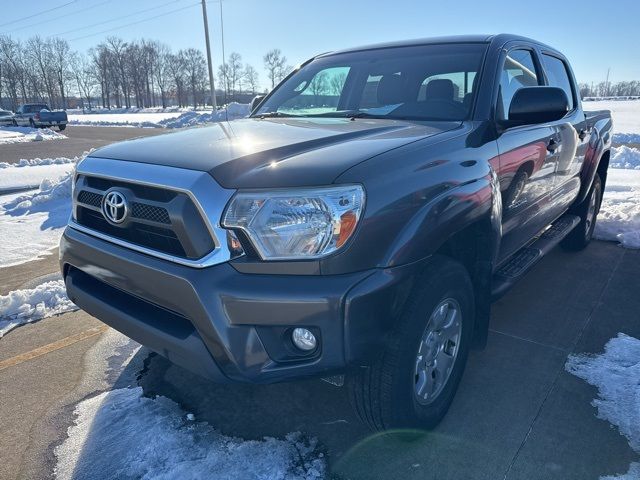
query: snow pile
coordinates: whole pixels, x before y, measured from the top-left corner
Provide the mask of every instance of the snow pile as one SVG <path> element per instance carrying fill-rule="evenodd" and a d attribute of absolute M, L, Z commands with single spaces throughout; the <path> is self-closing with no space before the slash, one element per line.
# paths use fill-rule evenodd
<path fill-rule="evenodd" d="M 66 110 L 68 115 L 105 115 L 114 114 L 137 113 L 172 113 L 192 110 L 192 107 L 186 107 L 170 106 L 165 108 L 159 107 L 144 107 L 146 108 L 135 107 L 125 108 L 127 107 L 115 108 L 110 108 L 94 107 L 90 110 L 81 108 L 69 109 Z"/>
<path fill-rule="evenodd" d="M 625 145 L 612 148 L 611 152 L 610 167 L 612 168 L 633 169 L 640 170 L 640 149 L 636 148 L 632 148 Z"/>
<path fill-rule="evenodd" d="M 640 170 L 617 170 L 613 169 L 608 172 L 607 182 L 601 207 L 594 233 L 595 238 L 606 240 L 618 241 L 626 248 L 640 248 Z"/>
<path fill-rule="evenodd" d="M 174 128 L 189 127 L 202 124 L 232 120 L 248 116 L 250 112 L 250 105 L 233 102 L 229 104 L 226 108 L 215 112 L 202 112 L 192 111 L 183 113 L 178 117 L 160 122 L 160 125 L 166 128 Z"/>
<path fill-rule="evenodd" d="M 66 136 L 47 128 L 43 129 L 40 129 L 28 127 L 0 127 L 0 144 L 18 143 L 25 142 L 66 139 Z"/>
<path fill-rule="evenodd" d="M 620 144 L 640 144 L 640 133 L 614 133 L 613 138 L 613 143 Z M 614 123 L 614 129 L 616 126 Z M 640 111 L 639 114 L 640 116 Z"/>
<path fill-rule="evenodd" d="M 626 437 L 632 449 L 640 454 L 640 340 L 619 332 L 618 337 L 612 339 L 606 344 L 604 353 L 600 355 L 570 355 L 565 367 L 568 372 L 575 375 L 598 388 L 598 397 L 592 403 L 598 410 L 597 416 L 617 427 L 620 433 Z M 639 478 L 640 470 L 640 463 L 634 463 L 627 474 L 622 477 L 607 477 L 610 478 Z"/>
<path fill-rule="evenodd" d="M 76 416 L 75 425 L 69 428 L 67 439 L 54 450 L 57 460 L 55 475 L 57 479 L 91 478 L 95 480 L 111 478 L 182 479 L 214 478 L 223 479 L 308 480 L 322 478 L 325 472 L 325 463 L 317 448 L 315 440 L 306 440 L 299 434 L 290 434 L 283 440 L 268 438 L 258 441 L 248 441 L 222 435 L 206 423 L 193 422 L 177 404 L 165 397 L 146 398 L 141 387 L 112 390 L 83 401 L 77 405 L 74 412 Z"/>
<path fill-rule="evenodd" d="M 2 247 L 0 251 L 0 268 L 19 264 L 35 259 L 48 252 L 59 243 L 60 237 L 69 217 L 71 210 L 71 191 L 73 172 L 70 173 L 56 181 L 48 179 L 43 180 L 38 190 L 25 194 L 4 196 L 5 202 L 0 204 L 0 237 L 2 241 Z"/>
<path fill-rule="evenodd" d="M 75 114 L 69 115 L 69 123 L 75 125 L 102 126 L 123 126 L 138 127 L 142 128 L 147 127 L 159 127 L 161 121 L 171 119 L 179 116 L 181 112 L 171 112 L 161 113 L 157 112 L 145 113 L 137 113 L 114 113 L 92 114 Z"/>
<path fill-rule="evenodd" d="M 0 296 L 0 338 L 13 329 L 21 325 L 77 309 L 75 305 L 68 299 L 63 281 L 57 280 L 43 283 L 33 288 L 13 291 L 5 296 Z"/>
<path fill-rule="evenodd" d="M 16 168 L 34 166 L 43 166 L 56 165 L 76 163 L 80 157 L 71 158 L 63 157 L 57 157 L 55 158 L 45 158 L 25 159 L 21 159 L 19 162 L 15 163 L 0 162 L 0 169 L 11 168 Z M 87 154 L 85 151 L 85 155 Z"/>
<path fill-rule="evenodd" d="M 165 128 L 179 128 L 246 117 L 250 112 L 250 105 L 233 102 L 224 108 L 216 111 L 196 111 L 190 110 L 186 111 L 174 110 L 161 112 L 139 113 L 122 113 L 70 115 L 70 123 L 81 125 L 108 126 L 130 126 L 144 128 L 148 127 Z"/>
<path fill-rule="evenodd" d="M 46 179 L 56 179 L 68 175 L 73 169 L 80 157 L 73 158 L 60 157 L 56 158 L 39 158 L 27 160 L 22 158 L 19 163 L 11 164 L 4 162 L 0 162 L 0 193 L 9 191 L 20 190 L 24 190 L 29 188 L 36 189 Z"/>

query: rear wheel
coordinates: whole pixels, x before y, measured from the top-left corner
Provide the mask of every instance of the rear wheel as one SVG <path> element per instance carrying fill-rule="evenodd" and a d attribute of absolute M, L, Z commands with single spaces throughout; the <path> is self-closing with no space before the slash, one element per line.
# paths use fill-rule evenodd
<path fill-rule="evenodd" d="M 592 238 L 596 222 L 602 199 L 602 185 L 599 175 L 595 176 L 591 189 L 584 201 L 575 207 L 574 213 L 580 217 L 580 223 L 561 241 L 561 246 L 567 250 L 574 251 L 578 251 L 583 249 L 588 245 Z"/>
<path fill-rule="evenodd" d="M 384 352 L 374 364 L 360 369 L 348 378 L 351 400 L 359 417 L 374 430 L 384 430 L 393 428 L 428 429 L 435 427 L 446 413 L 453 399 L 465 366 L 472 337 L 474 317 L 474 299 L 471 281 L 464 267 L 457 262 L 443 257 L 435 257 L 418 280 Z"/>

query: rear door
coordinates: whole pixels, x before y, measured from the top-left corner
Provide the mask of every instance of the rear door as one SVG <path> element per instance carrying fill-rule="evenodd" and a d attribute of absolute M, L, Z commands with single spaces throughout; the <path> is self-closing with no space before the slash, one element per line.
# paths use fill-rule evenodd
<path fill-rule="evenodd" d="M 580 173 L 588 145 L 588 137 L 586 118 L 580 104 L 572 73 L 565 59 L 561 58 L 557 53 L 541 50 L 540 56 L 545 75 L 546 84 L 563 89 L 567 96 L 569 103 L 569 112 L 562 121 L 556 122 L 555 126 L 559 140 L 558 147 L 558 158 L 554 186 L 556 191 L 557 203 L 565 204 L 572 202 L 581 187 L 578 177 Z"/>
<path fill-rule="evenodd" d="M 500 180 L 503 209 L 503 233 L 499 261 L 503 261 L 527 243 L 543 228 L 554 219 L 551 198 L 554 188 L 554 178 L 558 162 L 557 147 L 560 137 L 558 129 L 553 124 L 536 124 L 509 128 L 502 132 L 497 141 L 499 153 L 499 168 L 498 175 Z M 516 91 L 521 88 L 544 85 L 544 77 L 537 52 L 533 47 L 525 44 L 514 44 L 503 53 L 497 79 L 498 87 L 495 109 L 495 116 L 498 121 L 507 119 L 511 101 Z"/>

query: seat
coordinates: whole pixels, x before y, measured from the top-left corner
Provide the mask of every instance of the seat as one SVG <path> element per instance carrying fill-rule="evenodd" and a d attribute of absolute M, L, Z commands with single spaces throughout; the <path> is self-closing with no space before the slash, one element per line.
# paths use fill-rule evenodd
<path fill-rule="evenodd" d="M 428 101 L 439 100 L 454 101 L 454 86 L 452 81 L 448 79 L 435 79 L 428 82 L 425 92 L 425 100 Z"/>
<path fill-rule="evenodd" d="M 380 79 L 377 88 L 377 97 L 379 105 L 394 105 L 402 103 L 405 101 L 404 81 L 400 74 L 386 74 Z"/>

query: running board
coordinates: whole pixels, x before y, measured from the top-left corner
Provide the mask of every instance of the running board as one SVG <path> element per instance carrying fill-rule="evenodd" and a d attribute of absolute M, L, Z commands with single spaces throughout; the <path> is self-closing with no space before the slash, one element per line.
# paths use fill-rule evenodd
<path fill-rule="evenodd" d="M 494 273 L 492 284 L 492 302 L 500 298 L 545 255 L 550 251 L 576 227 L 580 221 L 579 217 L 574 215 L 566 214 L 560 218 L 550 226 L 532 243 L 517 252 L 504 264 Z"/>

